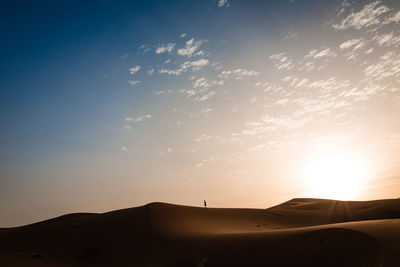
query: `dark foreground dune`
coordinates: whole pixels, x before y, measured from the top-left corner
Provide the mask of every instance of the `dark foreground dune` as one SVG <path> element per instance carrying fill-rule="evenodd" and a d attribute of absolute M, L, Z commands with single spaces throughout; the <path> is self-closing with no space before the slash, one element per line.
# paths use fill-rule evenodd
<path fill-rule="evenodd" d="M 26 226 L 0 229 L 0 266 L 400 266 L 400 199 L 354 202 L 317 199 L 294 199 L 280 205 L 267 209 L 222 209 L 190 207 L 159 203 L 152 203 L 144 206 L 99 214 L 87 213 L 71 214 Z"/>

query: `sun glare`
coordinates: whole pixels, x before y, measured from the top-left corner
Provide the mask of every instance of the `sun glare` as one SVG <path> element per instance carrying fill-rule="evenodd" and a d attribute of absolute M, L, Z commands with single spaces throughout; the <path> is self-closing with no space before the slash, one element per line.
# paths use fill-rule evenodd
<path fill-rule="evenodd" d="M 342 200 L 349 200 L 354 199 L 359 196 L 363 187 L 369 178 L 369 174 L 368 165 L 365 160 L 360 156 L 345 152 L 336 151 L 329 153 L 319 153 L 310 157 L 305 169 L 306 182 L 310 194 L 316 197 L 327 198 Z"/>

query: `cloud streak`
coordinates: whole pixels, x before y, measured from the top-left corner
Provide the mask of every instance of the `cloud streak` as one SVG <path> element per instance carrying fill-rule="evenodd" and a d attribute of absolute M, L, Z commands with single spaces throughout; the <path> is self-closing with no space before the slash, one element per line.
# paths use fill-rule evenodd
<path fill-rule="evenodd" d="M 132 76 L 133 75 L 138 72 L 141 68 L 141 66 L 137 65 L 139 66 L 137 66 L 130 68 L 129 67 L 129 72 Z"/>
<path fill-rule="evenodd" d="M 130 122 L 139 122 L 152 118 L 152 115 L 148 114 L 142 114 L 144 115 L 139 115 L 139 116 L 134 118 L 130 117 L 127 117 L 125 120 L 125 121 Z"/>
<path fill-rule="evenodd" d="M 230 2 L 229 4 L 228 0 L 219 0 L 218 3 L 218 7 L 225 7 L 223 6 L 229 7 L 230 6 Z"/>
<path fill-rule="evenodd" d="M 197 59 L 199 60 L 191 61 L 187 61 L 183 63 L 176 69 L 164 69 L 164 68 L 159 70 L 159 73 L 163 74 L 164 73 L 170 75 L 179 75 L 183 73 L 189 71 L 187 70 L 197 71 L 201 70 L 204 67 L 210 64 L 208 59 Z"/>
<path fill-rule="evenodd" d="M 172 53 L 173 50 L 176 44 L 174 43 L 170 43 L 166 45 L 160 45 L 160 46 L 156 48 L 155 53 L 158 54 L 162 54 L 166 52 L 171 53 Z"/>
<path fill-rule="evenodd" d="M 381 5 L 381 1 L 375 1 L 371 3 L 364 6 L 363 9 L 357 12 L 353 12 L 345 18 L 338 24 L 333 24 L 332 27 L 337 30 L 345 30 L 351 28 L 359 30 L 363 28 L 381 24 L 384 20 L 383 21 L 382 15 L 390 11 L 388 7 L 384 5 Z"/>
<path fill-rule="evenodd" d="M 131 85 L 136 85 L 140 83 L 142 81 L 138 80 L 130 80 L 127 82 Z"/>
<path fill-rule="evenodd" d="M 186 44 L 185 48 L 181 48 L 177 50 L 178 55 L 190 57 L 203 54 L 205 52 L 199 51 L 197 51 L 199 48 L 204 42 L 200 40 L 194 41 L 196 40 L 192 38 L 186 42 Z"/>

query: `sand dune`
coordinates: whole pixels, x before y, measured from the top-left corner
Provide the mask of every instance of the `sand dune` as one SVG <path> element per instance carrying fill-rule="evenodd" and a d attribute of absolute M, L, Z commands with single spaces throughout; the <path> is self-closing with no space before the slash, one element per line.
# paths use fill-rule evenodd
<path fill-rule="evenodd" d="M 89 213 L 70 214 L 26 226 L 0 229 L 0 266 L 400 266 L 400 199 L 368 201 L 338 201 L 318 199 L 294 199 L 280 205 L 267 209 L 226 209 L 189 207 L 162 203 L 151 203 L 144 206 L 99 214 Z"/>

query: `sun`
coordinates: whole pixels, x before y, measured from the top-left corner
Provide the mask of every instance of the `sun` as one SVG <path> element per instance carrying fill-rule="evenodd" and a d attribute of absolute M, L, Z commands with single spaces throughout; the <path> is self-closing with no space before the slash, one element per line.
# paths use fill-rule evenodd
<path fill-rule="evenodd" d="M 310 194 L 315 197 L 343 200 L 351 200 L 358 197 L 369 178 L 369 169 L 366 160 L 360 155 L 344 150 L 339 151 L 335 149 L 334 150 L 315 153 L 309 157 L 305 165 L 305 171 L 306 185 Z"/>

